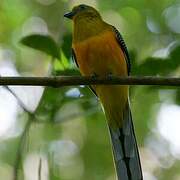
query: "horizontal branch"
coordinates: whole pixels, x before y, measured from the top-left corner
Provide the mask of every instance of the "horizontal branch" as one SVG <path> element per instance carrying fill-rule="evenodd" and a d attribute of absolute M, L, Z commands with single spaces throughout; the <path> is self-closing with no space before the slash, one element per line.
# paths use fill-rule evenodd
<path fill-rule="evenodd" d="M 13 85 L 34 86 L 39 86 L 60 87 L 64 86 L 81 85 L 93 85 L 97 84 L 102 85 L 118 85 L 116 84 L 123 85 L 151 85 L 170 86 L 180 86 L 180 78 L 174 77 L 155 77 L 151 76 L 139 77 L 132 77 L 134 76 L 124 77 L 115 76 L 107 77 L 96 77 L 98 78 L 92 77 L 72 76 L 59 76 L 55 77 L 53 76 L 51 77 L 0 77 L 0 86 L 9 85 Z"/>

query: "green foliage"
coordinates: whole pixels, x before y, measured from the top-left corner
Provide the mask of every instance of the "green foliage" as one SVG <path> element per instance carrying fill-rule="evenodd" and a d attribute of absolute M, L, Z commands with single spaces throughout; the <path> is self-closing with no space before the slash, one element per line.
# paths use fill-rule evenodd
<path fill-rule="evenodd" d="M 72 36 L 71 34 L 65 34 L 63 38 L 63 42 L 61 46 L 62 50 L 67 58 L 70 59 L 71 57 L 71 50 Z"/>
<path fill-rule="evenodd" d="M 58 45 L 57 44 L 49 35 L 33 34 L 34 35 L 30 35 L 26 37 L 22 38 L 20 42 L 24 45 L 25 45 L 34 49 L 39 50 L 50 55 L 55 58 L 59 59 L 60 58 L 60 54 Z"/>
<path fill-rule="evenodd" d="M 174 71 L 180 67 L 179 54 L 180 50 L 180 46 L 176 46 L 170 49 L 171 50 L 169 56 L 166 58 L 158 58 L 150 57 L 144 60 L 142 64 L 139 65 L 135 64 L 135 61 L 133 61 L 133 73 L 137 75 L 167 75 Z"/>
<path fill-rule="evenodd" d="M 35 179 L 38 171 L 37 167 L 42 157 L 42 174 L 49 174 L 48 178 L 51 180 L 102 180 L 106 179 L 111 180 L 115 180 L 115 174 L 107 126 L 106 125 L 106 119 L 98 100 L 93 94 L 88 87 L 79 86 L 77 87 L 45 88 L 44 93 L 35 111 L 34 118 L 30 129 L 27 134 L 22 161 L 19 166 L 22 177 L 31 176 Z M 67 75 L 80 75 L 79 71 L 76 67 L 71 58 L 71 52 L 72 30 L 69 25 L 72 22 L 63 20 L 63 14 L 70 7 L 70 3 L 64 0 L 54 1 L 42 1 L 9 0 L 0 2 L 0 40 L 1 44 L 0 51 L 0 74 L 4 64 L 9 65 L 5 71 L 9 69 L 23 75 L 44 76 L 48 74 L 60 76 Z M 177 39 L 179 39 L 178 27 L 178 23 L 172 23 L 177 15 L 175 11 L 171 14 L 166 12 L 170 9 L 178 6 L 176 2 L 172 0 L 148 1 L 140 0 L 136 1 L 132 0 L 124 1 L 114 0 L 113 3 L 108 0 L 98 0 L 96 1 L 89 1 L 90 4 L 96 2 L 103 18 L 116 27 L 122 34 L 129 50 L 132 67 L 131 75 L 140 76 L 146 75 L 163 76 L 179 76 L 180 70 L 180 45 Z M 138 144 L 141 150 L 143 169 L 154 179 L 166 180 L 178 178 L 180 169 L 179 156 L 174 156 L 171 146 L 176 142 L 172 143 L 159 133 L 158 125 L 158 114 L 161 107 L 165 104 L 180 105 L 180 92 L 179 88 L 164 88 L 157 86 L 144 87 L 130 86 L 130 100 L 132 109 L 132 113 Z M 4 125 L 8 122 L 8 116 L 1 116 L 0 141 L 0 174 L 2 179 L 10 179 L 15 160 L 20 138 L 24 129 L 24 125 L 27 121 L 29 114 L 16 106 L 18 113 L 14 115 L 14 120 L 4 134 L 2 130 Z M 26 91 L 26 89 L 19 87 L 23 94 L 19 93 L 20 98 L 30 107 L 34 102 L 37 95 L 35 91 Z M 13 104 L 0 90 L 1 103 L 5 100 L 9 115 L 13 109 Z M 22 38 L 21 43 L 30 48 L 18 47 L 16 41 L 25 35 L 23 34 L 33 34 Z M 43 53 L 47 54 L 52 57 L 51 68 L 49 59 Z M 164 148 L 163 142 L 166 140 L 169 148 Z M 166 56 L 163 55 L 160 50 L 166 50 Z M 53 36 L 40 34 L 44 31 Z M 44 173 L 44 169 L 46 169 L 46 162 L 48 171 Z M 53 146 L 58 142 L 61 146 Z M 162 163 L 167 160 L 164 167 Z M 157 51 L 159 52 L 158 56 L 155 55 Z M 168 162 L 173 163 L 168 166 Z M 43 52 L 39 53 L 36 50 Z"/>

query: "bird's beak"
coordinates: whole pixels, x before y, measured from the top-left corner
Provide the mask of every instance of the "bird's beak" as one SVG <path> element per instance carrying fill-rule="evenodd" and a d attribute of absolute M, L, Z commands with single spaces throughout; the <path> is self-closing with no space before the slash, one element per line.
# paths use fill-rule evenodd
<path fill-rule="evenodd" d="M 76 13 L 72 11 L 70 12 L 69 12 L 65 14 L 64 13 L 64 17 L 71 19 L 73 19 L 73 17 L 75 14 Z"/>

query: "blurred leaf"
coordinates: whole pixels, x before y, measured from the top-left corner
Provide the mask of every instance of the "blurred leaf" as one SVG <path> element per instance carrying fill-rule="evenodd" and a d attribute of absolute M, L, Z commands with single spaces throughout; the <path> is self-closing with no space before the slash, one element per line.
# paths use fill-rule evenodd
<path fill-rule="evenodd" d="M 137 52 L 134 50 L 130 50 L 129 53 L 131 66 L 131 70 L 130 74 L 132 75 L 136 75 L 138 70 L 138 65 L 136 60 L 137 58 Z"/>
<path fill-rule="evenodd" d="M 154 89 L 153 91 L 147 91 L 149 90 L 143 87 L 136 87 L 134 90 L 133 97 L 131 97 L 131 103 L 132 111 L 132 115 L 135 127 L 136 134 L 138 142 L 138 144 L 143 145 L 149 132 L 149 127 L 154 127 L 156 118 L 156 114 L 158 110 L 158 106 L 157 105 L 156 109 L 153 109 L 155 104 L 158 102 L 159 102 L 159 95 L 158 90 Z"/>
<path fill-rule="evenodd" d="M 79 97 L 71 97 L 66 95 L 66 92 L 71 88 L 69 87 L 61 87 L 63 88 L 58 89 L 60 88 L 55 89 L 53 88 L 46 88 L 44 93 L 43 96 L 42 100 L 37 109 L 36 112 L 37 117 L 39 121 L 44 122 L 54 122 L 57 113 L 65 103 L 72 102 L 75 100 L 77 101 L 77 98 L 79 101 Z"/>
<path fill-rule="evenodd" d="M 22 38 L 20 42 L 24 45 L 25 45 L 34 49 L 39 50 L 50 55 L 55 58 L 60 58 L 59 48 L 56 42 L 48 35 L 32 34 L 34 35 L 25 36 L 27 37 Z"/>
<path fill-rule="evenodd" d="M 166 75 L 173 72 L 175 70 L 180 66 L 180 62 L 179 60 L 180 56 L 179 51 L 180 53 L 180 46 L 176 46 L 171 49 L 171 51 L 169 57 L 165 59 L 163 58 L 157 58 L 151 57 L 146 59 L 142 64 L 138 66 L 136 70 L 136 74 L 141 75 Z"/>
<path fill-rule="evenodd" d="M 172 68 L 170 66 L 169 60 L 165 59 L 157 58 L 147 58 L 145 62 L 138 67 L 138 76 L 139 74 L 142 75 L 159 75 L 166 74 L 170 71 L 168 70 L 172 70 Z"/>
<path fill-rule="evenodd" d="M 58 71 L 64 71 L 65 69 L 65 68 L 62 62 L 58 60 L 55 60 L 53 65 L 54 67 L 55 72 L 52 72 L 56 74 L 52 74 L 55 75 L 56 75 L 57 70 Z M 60 73 L 59 75 L 61 75 Z"/>
<path fill-rule="evenodd" d="M 76 75 L 80 75 L 80 74 L 79 70 L 75 69 L 67 69 L 63 70 L 59 69 L 58 70 L 57 69 L 55 73 L 57 73 L 52 75 L 61 76 L 59 75 L 64 76 L 62 75 L 66 76 L 70 75 L 71 76 Z M 58 64 L 57 63 L 57 65 L 58 65 Z"/>
<path fill-rule="evenodd" d="M 71 50 L 72 36 L 71 34 L 65 34 L 63 38 L 63 44 L 62 42 L 61 48 L 66 57 L 69 59 L 71 58 Z"/>
<path fill-rule="evenodd" d="M 179 61 L 180 57 L 180 44 L 176 45 L 171 49 L 170 56 L 171 61 L 172 59 L 171 63 L 173 63 L 175 67 L 176 66 L 180 66 L 180 59 Z"/>
<path fill-rule="evenodd" d="M 67 58 L 63 52 L 62 50 L 61 52 L 61 60 L 62 64 L 66 70 L 67 69 L 70 68 L 70 63 Z"/>
<path fill-rule="evenodd" d="M 1 142 L 1 147 L 0 156 L 1 162 L 4 162 L 12 166 L 14 165 L 14 160 L 16 156 L 16 150 L 18 146 L 19 139 L 17 138 L 13 138 L 9 139 L 5 142 Z"/>
<path fill-rule="evenodd" d="M 54 68 L 55 72 L 61 72 L 59 71 L 63 72 L 64 70 L 64 72 L 68 70 L 68 69 L 74 71 L 75 71 L 73 62 L 70 62 L 61 50 L 60 57 L 60 61 L 58 60 L 57 59 L 54 63 Z M 63 74 L 58 74 L 61 75 Z M 73 74 L 68 74 L 71 75 Z"/>
<path fill-rule="evenodd" d="M 88 120 L 86 120 L 88 131 L 85 143 L 81 153 L 83 158 L 86 169 L 85 168 L 86 178 L 82 178 L 84 179 L 91 180 L 103 180 L 107 177 L 113 174 L 115 174 L 114 170 L 113 159 L 112 155 L 111 144 L 109 140 L 108 128 L 107 128 L 105 115 L 104 115 L 102 110 L 88 117 L 85 118 Z M 92 145 L 90 146 L 95 148 L 90 148 L 89 145 Z M 101 137 L 102 138 L 97 138 L 97 137 Z M 94 162 L 96 163 L 94 166 Z M 106 171 L 103 170 L 107 169 L 106 170 Z M 87 168 L 90 167 L 92 168 Z"/>
<path fill-rule="evenodd" d="M 46 88 L 42 98 L 42 100 L 39 105 L 36 111 L 36 114 L 40 121 L 51 122 L 53 123 L 56 112 L 60 109 L 61 105 L 63 105 L 64 94 L 63 89 L 65 88 L 61 88 L 61 91 L 60 89 Z"/>

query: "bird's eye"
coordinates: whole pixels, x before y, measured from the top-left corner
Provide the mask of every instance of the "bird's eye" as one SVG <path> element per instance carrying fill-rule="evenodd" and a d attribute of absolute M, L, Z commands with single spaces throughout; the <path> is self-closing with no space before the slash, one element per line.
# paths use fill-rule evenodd
<path fill-rule="evenodd" d="M 81 10 L 83 10 L 87 7 L 84 5 L 80 5 L 79 8 Z"/>

